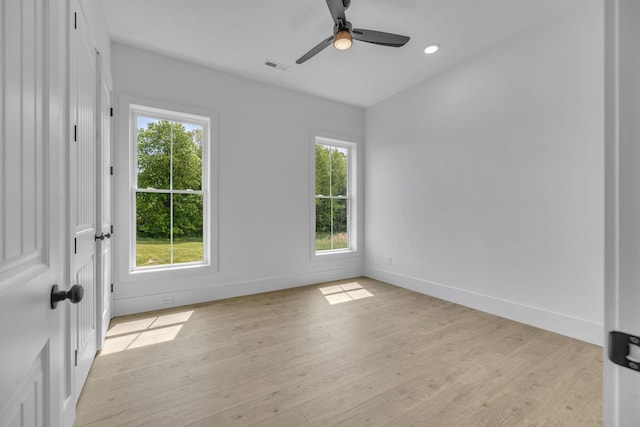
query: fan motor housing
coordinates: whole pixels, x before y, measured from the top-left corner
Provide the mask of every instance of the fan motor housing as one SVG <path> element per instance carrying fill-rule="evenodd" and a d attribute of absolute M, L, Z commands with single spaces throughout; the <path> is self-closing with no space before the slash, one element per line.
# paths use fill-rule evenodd
<path fill-rule="evenodd" d="M 353 28 L 352 23 L 348 21 L 344 21 L 346 22 L 342 25 L 335 25 L 334 28 L 334 36 L 339 32 L 345 30 L 351 33 Z"/>

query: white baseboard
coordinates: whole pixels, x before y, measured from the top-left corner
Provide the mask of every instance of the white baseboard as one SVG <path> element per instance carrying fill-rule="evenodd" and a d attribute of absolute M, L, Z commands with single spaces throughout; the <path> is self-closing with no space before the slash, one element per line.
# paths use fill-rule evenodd
<path fill-rule="evenodd" d="M 362 268 L 347 268 L 333 269 L 295 275 L 285 275 L 253 280 L 242 281 L 212 285 L 213 286 L 178 290 L 167 293 L 162 293 L 115 299 L 113 303 L 113 316 L 119 316 L 206 302 L 291 288 L 329 281 L 345 279 L 362 275 Z"/>
<path fill-rule="evenodd" d="M 493 314 L 499 316 L 577 339 L 601 346 L 604 342 L 604 326 L 601 324 L 555 312 L 461 289 L 410 276 L 372 267 L 365 267 L 365 275 L 368 277 L 441 299 Z"/>
<path fill-rule="evenodd" d="M 433 282 L 419 278 L 372 267 L 365 267 L 364 274 L 368 277 L 431 296 L 527 324 L 601 346 L 604 342 L 604 328 L 601 324 L 555 312 L 461 289 Z M 361 276 L 363 272 L 358 268 L 342 268 L 295 275 L 287 275 L 221 284 L 213 286 L 179 290 L 171 292 L 117 299 L 113 303 L 113 315 L 118 316 L 192 304 L 286 289 L 329 281 Z"/>

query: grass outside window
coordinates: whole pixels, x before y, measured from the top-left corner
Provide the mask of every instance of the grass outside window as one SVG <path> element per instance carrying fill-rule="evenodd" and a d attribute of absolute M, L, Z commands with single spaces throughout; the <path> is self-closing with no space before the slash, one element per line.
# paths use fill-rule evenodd
<path fill-rule="evenodd" d="M 136 244 L 136 265 L 139 267 L 146 267 L 164 265 L 170 264 L 171 259 L 170 244 L 167 240 L 157 239 L 137 239 Z M 203 258 L 203 243 L 201 239 L 176 239 L 173 243 L 174 252 L 173 259 L 173 263 L 182 263 L 201 262 Z"/>

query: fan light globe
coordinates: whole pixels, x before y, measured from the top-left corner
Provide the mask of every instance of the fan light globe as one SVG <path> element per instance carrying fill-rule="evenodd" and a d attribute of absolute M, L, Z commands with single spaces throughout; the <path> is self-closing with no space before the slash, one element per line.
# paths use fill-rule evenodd
<path fill-rule="evenodd" d="M 345 30 L 341 30 L 335 35 L 333 45 L 336 49 L 340 50 L 344 50 L 349 49 L 352 45 L 352 37 L 349 31 Z"/>

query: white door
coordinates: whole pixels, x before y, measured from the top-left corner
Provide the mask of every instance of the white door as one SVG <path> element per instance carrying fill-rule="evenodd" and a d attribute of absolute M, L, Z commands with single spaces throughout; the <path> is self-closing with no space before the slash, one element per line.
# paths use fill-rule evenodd
<path fill-rule="evenodd" d="M 97 133 L 98 137 L 97 176 L 97 204 L 96 208 L 98 229 L 100 236 L 97 262 L 98 272 L 97 276 L 98 280 L 97 285 L 98 292 L 97 305 L 100 311 L 98 318 L 99 325 L 98 330 L 98 345 L 100 349 L 104 341 L 111 316 L 112 254 L 112 240 L 113 236 L 112 217 L 112 160 L 111 128 L 112 124 L 111 89 L 102 69 L 101 57 L 99 53 L 97 57 L 98 82 L 100 89 L 98 95 L 98 128 Z"/>
<path fill-rule="evenodd" d="M 606 100 L 606 170 L 606 184 L 605 189 L 606 205 L 605 330 L 608 336 L 611 331 L 618 331 L 632 335 L 621 342 L 621 359 L 628 367 L 620 366 L 611 362 L 608 357 L 613 347 L 608 340 L 605 346 L 604 365 L 604 425 L 614 427 L 640 427 L 640 371 L 632 369 L 640 367 L 640 346 L 635 346 L 633 337 L 640 338 L 640 0 L 607 0 L 605 4 Z"/>
<path fill-rule="evenodd" d="M 64 311 L 50 309 L 51 284 L 58 283 L 64 290 L 69 286 L 60 282 L 66 260 L 61 239 L 64 207 L 59 201 L 65 197 L 63 164 L 62 111 L 64 96 L 61 81 L 64 53 L 60 36 L 59 15 L 61 3 L 55 0 L 0 0 L 0 89 L 2 101 L 0 105 L 0 372 L 0 426 L 56 426 L 61 424 L 61 390 L 64 352 L 62 323 Z"/>
<path fill-rule="evenodd" d="M 71 136 L 69 169 L 70 199 L 69 218 L 73 244 L 71 250 L 71 276 L 74 283 L 82 285 L 84 289 L 84 300 L 72 307 L 71 324 L 73 360 L 73 395 L 77 401 L 96 353 L 97 347 L 97 334 L 96 249 L 96 144 L 97 135 L 96 124 L 97 76 L 95 44 L 91 42 L 92 38 L 86 21 L 78 2 L 73 0 L 71 4 L 74 17 L 70 34 L 70 132 Z"/>

